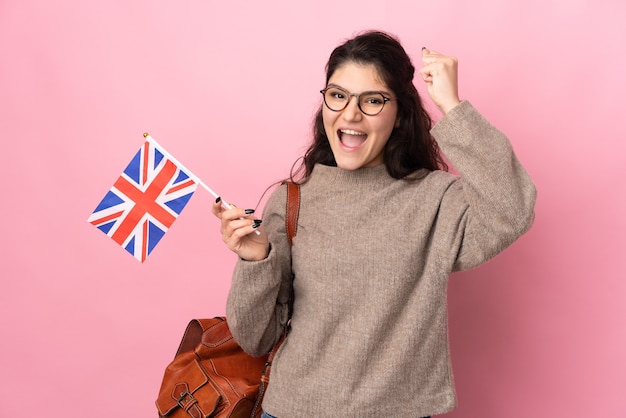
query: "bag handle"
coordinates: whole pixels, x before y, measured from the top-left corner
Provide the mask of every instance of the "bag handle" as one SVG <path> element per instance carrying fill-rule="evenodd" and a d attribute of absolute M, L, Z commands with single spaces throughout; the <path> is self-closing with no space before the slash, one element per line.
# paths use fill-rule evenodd
<path fill-rule="evenodd" d="M 224 317 L 214 317 L 216 318 L 193 319 L 188 323 L 175 357 L 187 351 L 193 351 L 202 340 L 202 337 L 205 331 L 211 327 L 222 326 L 219 321 L 223 322 L 226 327 L 228 334 L 224 334 L 225 336 L 230 335 Z"/>

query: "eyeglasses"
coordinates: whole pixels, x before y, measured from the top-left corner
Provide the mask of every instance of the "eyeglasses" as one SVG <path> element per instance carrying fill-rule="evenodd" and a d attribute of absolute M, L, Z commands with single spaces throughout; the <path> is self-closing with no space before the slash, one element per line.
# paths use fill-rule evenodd
<path fill-rule="evenodd" d="M 391 98 L 384 96 L 382 92 L 374 91 L 368 91 L 358 94 L 349 92 L 342 88 L 334 86 L 330 86 L 320 91 L 323 95 L 325 105 L 332 111 L 339 112 L 346 108 L 350 101 L 352 96 L 356 97 L 358 106 L 362 113 L 370 116 L 374 116 L 380 113 L 383 109 L 385 104 L 389 101 L 396 100 L 395 98 Z"/>

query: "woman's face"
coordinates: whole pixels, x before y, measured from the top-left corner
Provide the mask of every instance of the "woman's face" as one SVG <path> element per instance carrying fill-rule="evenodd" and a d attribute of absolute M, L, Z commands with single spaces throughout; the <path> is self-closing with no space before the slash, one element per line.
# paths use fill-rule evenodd
<path fill-rule="evenodd" d="M 359 109 L 356 97 L 351 97 L 347 107 L 340 111 L 333 111 L 324 105 L 322 112 L 325 131 L 338 167 L 348 170 L 354 170 L 364 167 L 376 166 L 383 163 L 383 150 L 394 128 L 397 124 L 397 102 L 393 100 L 386 103 L 379 114 L 372 116 L 366 115 Z M 395 98 L 395 94 L 386 85 L 379 76 L 376 68 L 372 65 L 363 65 L 353 62 L 347 62 L 337 68 L 328 81 L 328 85 L 342 88 L 348 92 L 357 94 L 367 91 L 375 91 L 382 92 L 385 97 Z"/>

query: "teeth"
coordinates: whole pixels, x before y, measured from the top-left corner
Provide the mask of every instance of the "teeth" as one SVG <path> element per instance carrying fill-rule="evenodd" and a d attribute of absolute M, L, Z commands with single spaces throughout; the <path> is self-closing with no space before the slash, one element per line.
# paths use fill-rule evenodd
<path fill-rule="evenodd" d="M 349 135 L 366 135 L 363 133 L 348 129 L 344 129 L 346 130 L 340 130 L 341 133 Z"/>

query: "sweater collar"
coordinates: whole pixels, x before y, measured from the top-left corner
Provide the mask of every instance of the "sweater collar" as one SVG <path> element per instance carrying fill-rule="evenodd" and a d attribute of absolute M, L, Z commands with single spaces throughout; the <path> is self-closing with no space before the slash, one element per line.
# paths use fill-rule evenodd
<path fill-rule="evenodd" d="M 347 170 L 337 167 L 320 164 L 316 164 L 313 171 L 311 178 L 323 182 L 330 184 L 361 185 L 384 186 L 396 180 L 389 175 L 384 164 L 382 164 L 372 167 L 363 167 L 356 170 Z"/>

